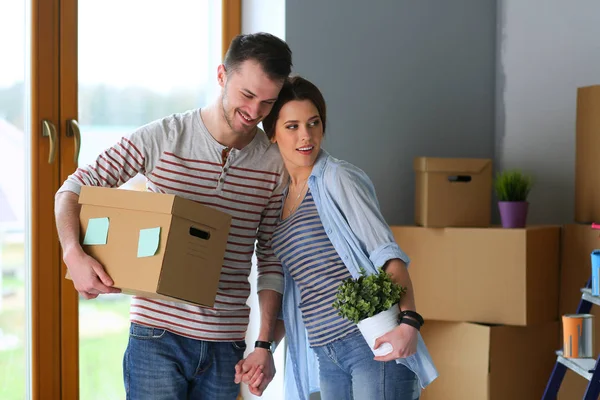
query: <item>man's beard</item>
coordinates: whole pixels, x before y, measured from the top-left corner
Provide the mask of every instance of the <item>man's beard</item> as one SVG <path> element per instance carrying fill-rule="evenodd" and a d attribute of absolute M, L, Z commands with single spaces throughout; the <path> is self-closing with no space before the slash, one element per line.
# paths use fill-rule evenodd
<path fill-rule="evenodd" d="M 226 95 L 224 95 L 222 99 L 222 103 L 221 105 L 223 117 L 232 131 L 237 134 L 241 135 L 248 134 L 252 132 L 256 129 L 256 126 L 240 131 L 235 129 L 234 126 L 234 120 L 238 111 L 236 110 L 238 109 L 233 109 L 233 113 L 231 117 L 227 114 L 227 109 L 226 111 L 225 103 L 227 99 Z"/>

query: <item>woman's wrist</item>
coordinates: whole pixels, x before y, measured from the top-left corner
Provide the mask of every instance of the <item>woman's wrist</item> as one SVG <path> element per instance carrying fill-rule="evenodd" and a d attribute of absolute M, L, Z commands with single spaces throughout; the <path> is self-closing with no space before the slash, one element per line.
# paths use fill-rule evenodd
<path fill-rule="evenodd" d="M 399 313 L 398 318 L 398 324 L 407 324 L 414 327 L 415 329 L 420 330 L 420 328 L 424 323 L 424 319 L 420 314 L 413 310 L 404 310 Z"/>
<path fill-rule="evenodd" d="M 415 320 L 411 318 L 404 318 L 399 321 L 399 326 L 402 325 L 408 325 L 414 328 L 418 331 L 420 331 L 420 329 L 421 325 Z"/>

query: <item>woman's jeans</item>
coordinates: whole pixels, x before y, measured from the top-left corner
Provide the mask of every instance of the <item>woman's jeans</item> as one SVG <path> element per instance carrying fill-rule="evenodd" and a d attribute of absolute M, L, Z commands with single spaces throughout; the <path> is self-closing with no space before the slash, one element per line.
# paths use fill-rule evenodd
<path fill-rule="evenodd" d="M 394 361 L 385 362 L 375 361 L 373 353 L 361 333 L 357 332 L 326 345 L 313 348 L 318 357 L 320 372 L 321 400 L 412 400 L 417 398 L 418 383 L 415 373 L 405 366 Z"/>
<path fill-rule="evenodd" d="M 163 330 L 131 323 L 129 341 L 123 362 L 123 372 L 127 400 L 235 400 L 239 392 L 239 384 L 234 384 L 235 366 L 243 357 L 246 346 L 245 342 L 211 342 L 186 338 Z"/>

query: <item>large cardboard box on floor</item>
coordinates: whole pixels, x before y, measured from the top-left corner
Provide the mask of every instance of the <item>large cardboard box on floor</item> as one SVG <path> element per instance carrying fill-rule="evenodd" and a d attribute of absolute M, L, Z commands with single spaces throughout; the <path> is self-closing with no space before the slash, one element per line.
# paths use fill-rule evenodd
<path fill-rule="evenodd" d="M 568 224 L 563 226 L 561 238 L 561 255 L 559 307 L 559 316 L 575 313 L 581 297 L 580 289 L 584 287 L 591 274 L 591 252 L 596 249 L 600 249 L 600 231 L 592 229 L 590 224 Z M 568 369 L 560 389 L 558 399 L 563 400 L 582 399 L 586 389 L 588 381 Z M 594 343 L 600 343 L 600 307 L 593 305 L 590 313 L 594 316 Z"/>
<path fill-rule="evenodd" d="M 559 343 L 558 322 L 551 322 L 529 327 L 492 326 L 462 322 L 449 322 L 427 321 L 421 330 L 423 338 L 439 373 L 439 377 L 422 392 L 421 400 L 529 400 L 541 398 L 556 359 L 555 351 Z"/>
<path fill-rule="evenodd" d="M 576 137 L 575 174 L 575 222 L 600 222 L 600 170 L 597 155 L 600 150 L 600 85 L 592 85 L 594 86 L 580 87 L 577 91 Z"/>
<path fill-rule="evenodd" d="M 492 163 L 491 159 L 418 157 L 414 159 L 415 183 L 415 221 L 417 225 L 429 227 L 486 227 L 490 225 L 491 219 L 492 169 Z"/>
<path fill-rule="evenodd" d="M 558 320 L 559 239 L 560 226 L 530 227 L 523 229 L 484 228 L 429 228 L 409 226 L 391 226 L 396 241 L 411 259 L 409 270 L 414 289 L 415 299 L 419 311 L 425 319 L 445 321 L 465 321 L 522 326 Z"/>
<path fill-rule="evenodd" d="M 100 262 L 114 281 L 115 287 L 121 288 L 124 293 L 185 302 L 210 307 L 214 306 L 231 220 L 230 215 L 189 200 L 174 195 L 84 186 L 79 197 L 81 208 L 80 219 L 83 247 L 86 252 Z"/>

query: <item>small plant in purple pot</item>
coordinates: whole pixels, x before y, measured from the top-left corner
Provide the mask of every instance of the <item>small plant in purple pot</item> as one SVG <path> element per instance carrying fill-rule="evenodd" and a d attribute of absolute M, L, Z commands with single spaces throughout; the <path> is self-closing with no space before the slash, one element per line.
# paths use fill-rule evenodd
<path fill-rule="evenodd" d="M 512 169 L 499 172 L 496 177 L 494 184 L 495 192 L 496 192 L 502 225 L 505 228 L 524 228 L 526 224 L 529 203 L 527 199 L 533 185 L 533 179 L 528 175 L 517 169 Z"/>

